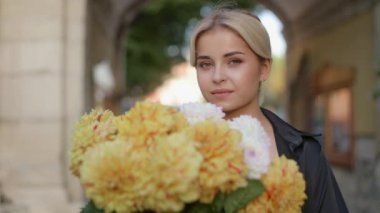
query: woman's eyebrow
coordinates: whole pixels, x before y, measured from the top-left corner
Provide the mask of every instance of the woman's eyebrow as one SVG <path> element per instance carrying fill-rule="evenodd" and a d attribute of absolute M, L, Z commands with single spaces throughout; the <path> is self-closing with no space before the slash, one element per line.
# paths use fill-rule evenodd
<path fill-rule="evenodd" d="M 244 53 L 239 51 L 235 51 L 231 52 L 224 54 L 224 57 L 229 57 L 237 54 L 241 54 L 244 55 Z"/>
<path fill-rule="evenodd" d="M 196 59 L 210 59 L 210 57 L 209 56 L 201 55 L 199 56 L 197 56 Z"/>
<path fill-rule="evenodd" d="M 234 52 L 229 52 L 223 55 L 224 57 L 228 57 L 239 54 L 244 55 L 244 53 L 239 51 L 232 51 Z M 202 55 L 198 56 L 197 55 L 197 59 L 210 59 L 210 56 Z"/>

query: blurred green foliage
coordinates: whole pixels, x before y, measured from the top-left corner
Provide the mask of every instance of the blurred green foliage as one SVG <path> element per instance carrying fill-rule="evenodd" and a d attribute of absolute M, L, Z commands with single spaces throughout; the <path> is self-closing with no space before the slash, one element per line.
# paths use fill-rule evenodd
<path fill-rule="evenodd" d="M 201 17 L 201 14 L 211 10 L 215 7 L 222 6 L 227 6 L 250 9 L 254 10 L 254 4 L 246 0 L 222 1 L 190 0 L 153 0 L 147 3 L 130 26 L 126 36 L 126 78 L 127 95 L 131 95 L 136 88 L 141 88 L 144 94 L 149 92 L 159 85 L 167 74 L 169 74 L 170 68 L 173 64 L 185 61 L 183 51 L 189 41 L 191 29 Z M 172 54 L 168 54 L 169 46 L 172 50 Z"/>
<path fill-rule="evenodd" d="M 375 99 L 379 99 L 380 97 L 380 88 L 376 88 L 375 92 L 374 93 L 374 97 Z M 377 78 L 379 82 L 380 80 L 380 67 L 379 67 L 376 72 Z"/>

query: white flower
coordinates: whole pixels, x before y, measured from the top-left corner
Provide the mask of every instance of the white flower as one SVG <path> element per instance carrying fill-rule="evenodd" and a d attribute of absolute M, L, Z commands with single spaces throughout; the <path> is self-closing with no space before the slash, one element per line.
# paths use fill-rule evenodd
<path fill-rule="evenodd" d="M 188 103 L 179 106 L 179 111 L 180 111 L 185 114 L 186 117 L 188 121 L 191 125 L 200 122 L 210 119 L 216 122 L 220 122 L 224 118 L 225 114 L 223 113 L 222 108 L 210 103 Z"/>
<path fill-rule="evenodd" d="M 248 176 L 249 179 L 259 179 L 262 174 L 266 173 L 268 168 L 270 164 L 270 157 L 269 152 L 270 140 L 266 132 L 257 119 L 247 115 L 243 115 L 230 121 L 229 122 L 230 127 L 237 130 L 241 132 L 242 136 L 241 146 L 244 150 L 244 159 L 249 171 Z"/>

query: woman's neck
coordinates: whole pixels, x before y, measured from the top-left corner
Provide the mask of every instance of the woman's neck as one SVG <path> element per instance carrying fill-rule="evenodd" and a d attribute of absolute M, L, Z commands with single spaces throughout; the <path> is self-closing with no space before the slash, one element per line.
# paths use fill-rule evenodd
<path fill-rule="evenodd" d="M 257 106 L 252 106 L 246 107 L 242 109 L 225 112 L 225 119 L 227 120 L 231 120 L 234 118 L 236 118 L 243 115 L 248 115 L 253 117 L 257 119 L 261 122 L 264 122 L 266 119 L 265 115 L 263 113 L 260 108 L 260 106 L 256 105 Z"/>

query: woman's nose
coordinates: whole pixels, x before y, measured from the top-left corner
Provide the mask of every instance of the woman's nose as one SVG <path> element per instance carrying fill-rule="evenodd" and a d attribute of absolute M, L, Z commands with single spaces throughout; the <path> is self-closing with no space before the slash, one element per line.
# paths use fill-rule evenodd
<path fill-rule="evenodd" d="M 212 79 L 214 83 L 220 83 L 226 80 L 225 71 L 222 66 L 215 66 L 213 73 Z"/>

